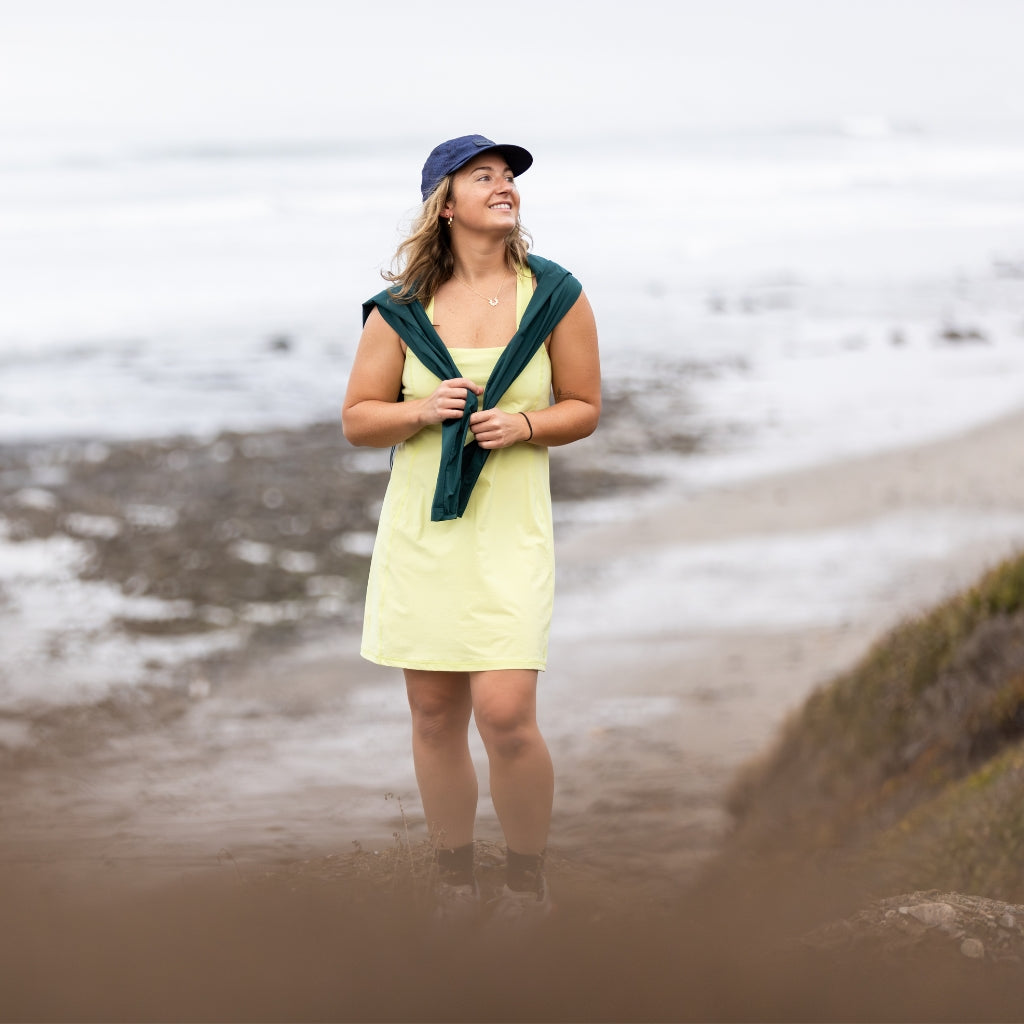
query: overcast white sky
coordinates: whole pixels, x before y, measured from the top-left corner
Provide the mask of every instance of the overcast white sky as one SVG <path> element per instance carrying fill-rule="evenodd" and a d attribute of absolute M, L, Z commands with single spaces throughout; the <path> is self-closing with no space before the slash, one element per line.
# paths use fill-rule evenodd
<path fill-rule="evenodd" d="M 424 0 L 0 0 L 0 130 L 104 132 L 122 136 L 442 136 L 478 131 L 497 137 L 600 134 L 663 125 L 668 129 L 811 122 L 874 115 L 929 124 L 948 119 L 1024 122 L 1024 0 L 504 0 L 430 2 Z"/>

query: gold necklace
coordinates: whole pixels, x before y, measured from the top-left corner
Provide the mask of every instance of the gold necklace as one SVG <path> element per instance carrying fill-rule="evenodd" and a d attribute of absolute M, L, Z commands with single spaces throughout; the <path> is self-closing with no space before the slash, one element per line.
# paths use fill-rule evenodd
<path fill-rule="evenodd" d="M 478 291 L 456 274 L 453 270 L 452 274 L 458 281 L 481 298 L 488 302 L 491 307 L 496 307 L 499 303 L 499 298 L 504 286 L 508 279 L 508 275 L 504 278 L 496 294 L 493 298 L 489 298 Z"/>

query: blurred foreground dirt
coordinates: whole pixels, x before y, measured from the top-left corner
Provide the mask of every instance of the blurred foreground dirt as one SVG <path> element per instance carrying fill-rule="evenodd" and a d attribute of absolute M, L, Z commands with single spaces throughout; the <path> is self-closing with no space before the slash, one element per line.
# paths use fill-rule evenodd
<path fill-rule="evenodd" d="M 1024 972 L 973 961 L 950 947 L 936 945 L 901 953 L 870 948 L 827 952 L 801 941 L 811 927 L 850 911 L 864 894 L 845 891 L 837 879 L 760 876 L 751 864 L 718 871 L 686 894 L 661 903 L 638 893 L 638 878 L 599 876 L 562 861 L 551 870 L 558 907 L 549 924 L 531 937 L 439 936 L 428 927 L 425 902 L 391 864 L 365 869 L 354 854 L 255 876 L 237 872 L 233 867 L 151 888 L 53 888 L 40 870 L 9 870 L 0 887 L 5 920 L 0 939 L 4 1020 L 355 1021 L 1019 1020 L 1024 1000 Z"/>

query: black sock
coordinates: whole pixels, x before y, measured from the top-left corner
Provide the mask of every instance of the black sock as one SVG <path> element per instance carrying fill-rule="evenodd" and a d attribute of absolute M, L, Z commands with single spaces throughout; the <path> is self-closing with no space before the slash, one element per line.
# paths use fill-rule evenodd
<path fill-rule="evenodd" d="M 544 852 L 537 854 L 520 854 L 507 848 L 506 877 L 506 883 L 512 891 L 529 892 L 540 892 L 543 878 Z"/>
<path fill-rule="evenodd" d="M 474 844 L 471 842 L 457 848 L 451 849 L 440 848 L 437 852 L 437 861 L 441 881 L 451 885 L 473 885 L 475 881 L 474 872 Z"/>

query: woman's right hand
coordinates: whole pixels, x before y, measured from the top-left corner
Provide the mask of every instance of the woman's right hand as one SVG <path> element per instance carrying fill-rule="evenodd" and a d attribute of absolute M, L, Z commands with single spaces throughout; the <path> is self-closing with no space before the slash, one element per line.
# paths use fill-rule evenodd
<path fill-rule="evenodd" d="M 349 376 L 342 412 L 343 433 L 349 442 L 358 446 L 389 447 L 409 439 L 425 426 L 459 418 L 464 414 L 468 390 L 480 395 L 484 389 L 465 377 L 441 381 L 433 393 L 423 399 L 402 401 L 402 383 L 406 354 L 400 337 L 375 308 L 367 319 Z"/>
<path fill-rule="evenodd" d="M 434 424 L 459 418 L 464 414 L 467 396 L 467 392 L 471 391 L 478 396 L 483 393 L 483 387 L 466 378 L 456 378 L 442 381 L 432 394 L 422 400 L 422 419 L 424 424 Z"/>

